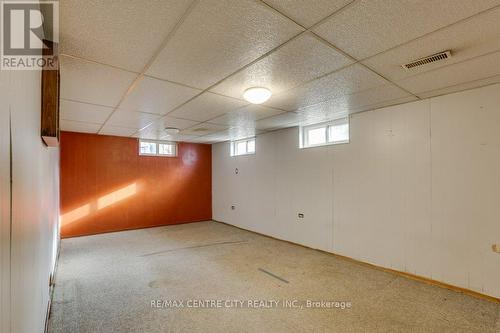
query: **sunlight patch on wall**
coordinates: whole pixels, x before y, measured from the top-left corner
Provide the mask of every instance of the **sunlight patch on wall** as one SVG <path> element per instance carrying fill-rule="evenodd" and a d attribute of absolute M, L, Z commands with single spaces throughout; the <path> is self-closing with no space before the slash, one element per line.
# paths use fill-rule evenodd
<path fill-rule="evenodd" d="M 66 213 L 61 216 L 61 226 L 65 226 L 83 218 L 91 214 L 92 211 L 99 210 L 107 207 L 123 200 L 136 194 L 137 192 L 137 185 L 138 184 L 134 183 L 127 186 L 100 197 L 95 201 L 86 204 L 77 208 Z"/>
<path fill-rule="evenodd" d="M 62 215 L 61 220 L 62 218 L 62 225 L 66 225 L 71 223 L 84 217 L 89 215 L 91 211 L 91 206 L 90 204 L 86 204 L 82 206 Z"/>
<path fill-rule="evenodd" d="M 99 210 L 111 205 L 115 203 L 123 200 L 137 193 L 137 188 L 136 183 L 132 184 L 127 186 L 123 188 L 106 195 L 99 198 L 97 202 L 97 207 Z"/>

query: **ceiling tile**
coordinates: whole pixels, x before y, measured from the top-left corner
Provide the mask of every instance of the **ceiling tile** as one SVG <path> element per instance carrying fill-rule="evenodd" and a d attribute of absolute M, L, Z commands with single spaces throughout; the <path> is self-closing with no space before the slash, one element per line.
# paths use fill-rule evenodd
<path fill-rule="evenodd" d="M 155 127 L 148 127 L 138 132 L 132 136 L 144 139 L 157 140 L 161 140 L 162 136 L 166 134 L 162 131 L 157 130 Z"/>
<path fill-rule="evenodd" d="M 188 142 L 188 141 L 199 137 L 196 136 L 186 135 L 177 134 L 173 135 L 169 135 L 167 134 L 160 137 L 160 140 L 172 141 L 181 142 Z"/>
<path fill-rule="evenodd" d="M 146 1 L 124 0 L 91 1 L 73 0 L 60 1 L 60 46 L 61 52 L 82 57 L 104 63 L 139 72 L 144 68 L 146 64 L 189 6 L 192 1 L 182 0 L 152 0 Z"/>
<path fill-rule="evenodd" d="M 298 114 L 302 115 L 306 118 L 313 119 L 311 118 L 323 120 L 334 119 L 345 117 L 349 114 L 349 109 L 343 104 L 347 104 L 341 98 L 320 103 L 304 108 L 300 109 L 296 111 Z"/>
<path fill-rule="evenodd" d="M 228 137 L 224 139 L 227 140 L 237 140 L 241 139 L 254 137 L 257 133 L 257 131 L 255 127 L 245 127 L 239 126 L 237 127 L 232 127 L 227 131 L 228 135 Z"/>
<path fill-rule="evenodd" d="M 418 95 L 422 98 L 427 98 L 462 91 L 480 87 L 495 84 L 500 82 L 500 75 L 494 75 L 494 76 L 483 79 L 476 80 L 451 86 L 444 88 L 430 91 L 421 93 Z"/>
<path fill-rule="evenodd" d="M 180 134 L 187 135 L 191 135 L 202 136 L 225 130 L 227 127 L 225 126 L 213 124 L 205 123 L 201 123 L 197 125 L 184 130 L 180 132 Z"/>
<path fill-rule="evenodd" d="M 304 115 L 309 120 L 315 120 L 316 122 L 336 119 L 347 116 L 348 114 L 361 111 L 371 107 L 380 107 L 380 105 L 387 105 L 398 104 L 404 101 L 412 101 L 418 99 L 403 90 L 392 84 L 381 86 L 366 90 L 356 93 L 320 103 L 304 108 L 297 110 L 297 113 Z"/>
<path fill-rule="evenodd" d="M 335 98 L 378 86 L 387 84 L 389 82 L 357 63 L 342 70 L 323 77 L 299 87 L 274 96 L 265 104 L 290 111 L 298 110 L 297 109 Z"/>
<path fill-rule="evenodd" d="M 334 15 L 313 30 L 336 46 L 358 59 L 363 59 L 453 23 L 499 4 L 499 0 L 482 0 L 468 1 L 446 0 L 437 1 L 431 0 L 361 0 Z"/>
<path fill-rule="evenodd" d="M 385 101 L 369 105 L 363 106 L 357 108 L 352 110 L 351 113 L 363 112 L 364 111 L 373 110 L 396 105 L 403 104 L 416 101 L 419 99 L 415 97 L 410 95 L 410 96 L 388 101 Z"/>
<path fill-rule="evenodd" d="M 63 56 L 61 56 L 61 98 L 71 100 L 96 104 L 114 107 L 117 105 L 129 87 L 136 77 L 136 74 L 114 68 L 107 66 Z"/>
<path fill-rule="evenodd" d="M 224 125 L 233 126 L 253 126 L 256 120 L 263 118 L 268 117 L 279 114 L 285 111 L 280 110 L 259 105 L 249 105 L 234 111 L 229 112 L 223 115 L 209 121 L 210 123 Z"/>
<path fill-rule="evenodd" d="M 248 103 L 240 100 L 215 94 L 209 92 L 205 92 L 168 115 L 180 118 L 199 121 L 205 121 L 211 119 L 227 112 L 232 111 L 248 104 Z"/>
<path fill-rule="evenodd" d="M 438 90 L 451 86 L 487 78 L 500 74 L 500 51 L 494 53 L 475 58 L 470 60 L 444 67 L 408 78 L 397 82 L 402 87 L 418 95 L 422 94 L 428 96 L 427 92 Z"/>
<path fill-rule="evenodd" d="M 171 127 L 180 129 L 180 130 L 188 128 L 193 126 L 197 124 L 199 122 L 195 121 L 175 118 L 175 117 L 166 116 L 157 122 L 162 130 L 166 127 Z"/>
<path fill-rule="evenodd" d="M 201 92 L 200 90 L 190 88 L 180 85 L 144 76 L 137 84 L 129 95 L 128 95 L 120 106 L 121 109 L 132 111 L 139 111 L 158 114 L 165 114 Z"/>
<path fill-rule="evenodd" d="M 295 21 L 307 28 L 311 27 L 313 25 L 329 15 L 337 11 L 354 0 L 263 0 L 268 4 L 280 12 L 283 13 Z"/>
<path fill-rule="evenodd" d="M 227 141 L 232 140 L 236 140 L 253 137 L 264 132 L 260 130 L 257 130 L 253 127 L 234 127 L 222 131 L 190 139 L 191 142 L 195 142 L 211 144 L 213 143 Z"/>
<path fill-rule="evenodd" d="M 199 137 L 196 140 L 201 143 L 210 143 L 221 142 L 231 140 L 231 137 L 228 130 L 220 132 L 219 132 Z"/>
<path fill-rule="evenodd" d="M 61 120 L 61 130 L 64 131 L 76 132 L 87 133 L 97 133 L 101 126 L 101 124 L 88 123 L 84 122 L 73 121 L 65 120 Z"/>
<path fill-rule="evenodd" d="M 205 139 L 207 138 L 197 136 L 186 140 L 186 142 L 192 143 L 207 144 L 211 144 L 224 141 L 224 140 L 219 141 L 212 139 Z"/>
<path fill-rule="evenodd" d="M 135 133 L 137 130 L 133 128 L 120 127 L 108 125 L 105 125 L 98 134 L 105 135 L 119 136 L 128 137 Z"/>
<path fill-rule="evenodd" d="M 300 32 L 302 28 L 258 1 L 246 0 L 206 0 L 198 3 L 173 36 L 146 74 L 186 84 L 193 87 L 206 88 L 271 50 Z"/>
<path fill-rule="evenodd" d="M 147 113 L 130 111 L 121 110 L 117 110 L 110 118 L 106 124 L 107 125 L 115 126 L 120 127 L 125 127 L 129 128 L 140 129 L 146 126 L 152 122 L 160 118 L 160 115 L 151 114 Z"/>
<path fill-rule="evenodd" d="M 336 101 L 339 107 L 344 107 L 351 113 L 356 112 L 369 106 L 376 106 L 387 103 L 391 104 L 394 101 L 399 104 L 401 100 L 410 101 L 417 100 L 417 98 L 398 87 L 392 84 L 387 85 L 374 88 L 347 96 L 341 98 Z"/>
<path fill-rule="evenodd" d="M 404 78 L 475 57 L 494 51 L 500 50 L 500 8 L 497 8 L 473 17 L 460 23 L 453 25 L 413 41 L 409 43 L 383 53 L 362 62 L 392 80 L 400 80 Z M 405 70 L 400 65 L 445 50 L 452 50 L 452 57 L 444 61 L 429 64 L 409 70 Z"/>
<path fill-rule="evenodd" d="M 181 130 L 191 127 L 199 123 L 199 122 L 188 120 L 182 119 L 178 119 L 173 117 L 167 116 L 162 117 L 162 118 L 155 121 L 142 131 L 140 133 L 146 133 L 153 138 L 157 138 L 160 139 L 167 136 L 165 129 L 167 127 L 177 128 Z"/>
<path fill-rule="evenodd" d="M 211 89 L 212 91 L 237 98 L 241 98 L 245 89 L 252 87 L 266 87 L 276 94 L 333 71 L 352 63 L 353 61 L 332 48 L 311 34 L 307 33 L 299 36 L 286 44 L 268 56 L 230 77 Z"/>
<path fill-rule="evenodd" d="M 258 131 L 254 128 L 247 128 L 239 127 L 237 128 L 232 128 L 219 132 L 199 137 L 196 140 L 199 142 L 210 143 L 227 141 L 231 140 L 232 141 L 247 138 L 255 137 Z"/>
<path fill-rule="evenodd" d="M 353 111 L 361 107 L 376 104 L 386 101 L 390 101 L 413 96 L 403 90 L 392 84 L 389 84 L 377 87 L 355 93 L 350 95 L 346 95 L 341 97 L 298 110 L 297 112 L 310 115 L 324 115 L 329 117 L 329 114 L 337 115 L 338 114 L 344 114 L 344 116 Z"/>
<path fill-rule="evenodd" d="M 303 116 L 297 113 L 293 112 L 287 112 L 257 121 L 256 126 L 257 129 L 262 130 L 275 129 L 288 127 L 297 126 L 302 118 Z"/>
<path fill-rule="evenodd" d="M 165 116 L 155 121 L 149 126 L 140 131 L 137 137 L 145 138 L 150 139 L 165 139 L 173 140 L 180 137 L 182 138 L 189 137 L 186 135 L 178 134 L 174 136 L 168 135 L 165 130 L 166 127 L 170 127 L 177 128 L 181 130 L 191 127 L 199 123 L 198 122 L 170 117 L 169 116 Z"/>
<path fill-rule="evenodd" d="M 85 122 L 96 123 L 104 123 L 105 121 L 114 109 L 113 108 L 84 103 L 70 101 L 62 99 L 60 101 L 60 107 L 61 119 L 66 120 Z"/>

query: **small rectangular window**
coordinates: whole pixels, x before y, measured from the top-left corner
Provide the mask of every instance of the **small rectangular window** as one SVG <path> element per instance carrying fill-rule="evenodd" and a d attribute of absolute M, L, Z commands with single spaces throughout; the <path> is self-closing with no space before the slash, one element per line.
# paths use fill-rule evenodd
<path fill-rule="evenodd" d="M 235 148 L 236 155 L 243 155 L 247 153 L 247 143 L 246 141 L 236 142 L 236 150 Z"/>
<path fill-rule="evenodd" d="M 156 155 L 157 151 L 157 144 L 156 142 L 140 141 L 140 155 Z"/>
<path fill-rule="evenodd" d="M 236 141 L 232 141 L 230 145 L 230 150 L 231 148 L 230 155 L 233 156 L 238 156 L 242 155 L 255 154 L 255 138 L 250 138 L 252 139 L 245 139 Z"/>
<path fill-rule="evenodd" d="M 150 156 L 177 156 L 177 143 L 175 142 L 156 141 L 152 140 L 139 140 L 139 155 Z"/>
<path fill-rule="evenodd" d="M 176 148 L 177 150 L 177 146 L 176 143 L 159 143 L 159 150 L 158 154 L 161 155 L 171 156 L 175 156 L 177 155 Z"/>
<path fill-rule="evenodd" d="M 305 126 L 300 128 L 300 148 L 304 148 L 327 145 L 345 143 L 349 143 L 349 119 L 347 118 L 337 120 L 326 123 Z"/>
<path fill-rule="evenodd" d="M 308 145 L 314 145 L 325 144 L 326 142 L 326 126 L 324 127 L 308 129 L 306 132 Z"/>
<path fill-rule="evenodd" d="M 333 124 L 328 127 L 329 132 L 328 137 L 328 142 L 335 143 L 345 143 L 349 141 L 349 124 L 347 123 L 339 123 L 337 124 Z"/>
<path fill-rule="evenodd" d="M 247 153 L 255 153 L 255 140 L 256 139 L 247 141 Z"/>

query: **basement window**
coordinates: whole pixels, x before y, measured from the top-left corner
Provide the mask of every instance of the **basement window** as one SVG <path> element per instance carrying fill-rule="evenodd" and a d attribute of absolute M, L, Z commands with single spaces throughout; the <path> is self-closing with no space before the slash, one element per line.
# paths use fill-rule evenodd
<path fill-rule="evenodd" d="M 255 138 L 251 138 L 249 139 L 244 139 L 236 141 L 232 141 L 230 145 L 230 155 L 233 156 L 247 155 L 251 154 L 255 154 Z"/>
<path fill-rule="evenodd" d="M 176 156 L 177 154 L 177 144 L 175 143 L 159 143 L 158 146 L 158 153 L 159 155 L 168 156 Z"/>
<path fill-rule="evenodd" d="M 325 123 L 317 124 L 306 126 L 300 128 L 300 148 L 305 148 L 328 145 L 347 143 L 349 143 L 349 119 L 348 117 Z"/>
<path fill-rule="evenodd" d="M 162 141 L 148 140 L 144 140 L 140 139 L 139 142 L 139 155 L 146 156 L 160 156 L 173 157 L 177 156 L 177 143 L 175 142 Z"/>

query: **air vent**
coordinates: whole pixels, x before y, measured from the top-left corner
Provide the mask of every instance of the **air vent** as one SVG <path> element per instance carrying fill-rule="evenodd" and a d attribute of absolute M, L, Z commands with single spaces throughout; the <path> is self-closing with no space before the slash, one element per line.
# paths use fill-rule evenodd
<path fill-rule="evenodd" d="M 408 70 L 428 64 L 447 59 L 451 57 L 451 51 L 446 51 L 441 52 L 422 58 L 418 59 L 406 64 L 403 64 L 402 67 Z"/>

